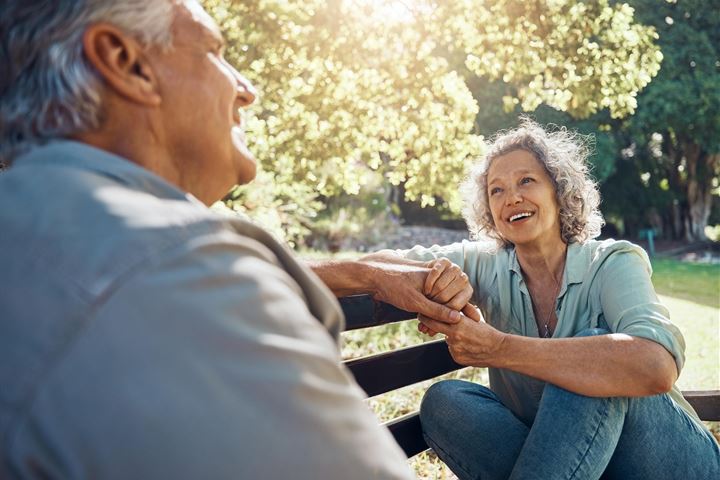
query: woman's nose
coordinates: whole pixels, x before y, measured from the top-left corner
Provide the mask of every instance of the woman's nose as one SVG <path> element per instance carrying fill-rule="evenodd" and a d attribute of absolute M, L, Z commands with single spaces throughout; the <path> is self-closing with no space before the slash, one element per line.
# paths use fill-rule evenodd
<path fill-rule="evenodd" d="M 523 202 L 522 201 L 522 197 L 516 188 L 512 188 L 507 191 L 507 194 L 505 198 L 507 206 L 508 205 L 512 205 Z"/>

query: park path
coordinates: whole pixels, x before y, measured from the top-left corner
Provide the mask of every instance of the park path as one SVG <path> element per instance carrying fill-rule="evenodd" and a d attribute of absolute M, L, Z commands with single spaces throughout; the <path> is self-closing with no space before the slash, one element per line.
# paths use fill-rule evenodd
<path fill-rule="evenodd" d="M 459 242 L 465 239 L 469 239 L 469 234 L 467 230 L 454 230 L 436 227 L 414 226 L 400 226 L 397 231 L 386 236 L 380 241 L 374 244 L 365 247 L 365 251 L 374 251 L 387 248 L 394 249 L 406 249 L 411 248 L 416 245 L 430 246 L 435 244 L 444 245 Z"/>

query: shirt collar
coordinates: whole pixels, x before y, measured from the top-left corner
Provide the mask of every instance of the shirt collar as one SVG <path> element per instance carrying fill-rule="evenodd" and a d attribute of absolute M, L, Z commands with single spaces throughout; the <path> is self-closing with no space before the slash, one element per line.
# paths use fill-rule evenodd
<path fill-rule="evenodd" d="M 81 142 L 66 140 L 54 140 L 34 148 L 16 158 L 13 162 L 13 167 L 20 167 L 38 165 L 69 167 L 92 171 L 126 185 L 149 193 L 160 198 L 177 199 L 184 199 L 196 203 L 202 203 L 193 196 L 181 190 L 156 174 L 140 166 L 128 159 Z"/>

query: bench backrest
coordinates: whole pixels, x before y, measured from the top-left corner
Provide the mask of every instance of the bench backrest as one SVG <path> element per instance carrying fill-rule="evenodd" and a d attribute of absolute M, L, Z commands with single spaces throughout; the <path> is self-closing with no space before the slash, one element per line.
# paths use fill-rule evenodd
<path fill-rule="evenodd" d="M 451 358 L 446 344 L 442 339 L 418 345 L 351 360 L 345 362 L 359 384 L 370 397 L 442 375 L 463 368 Z M 346 317 L 346 331 L 361 329 L 416 318 L 416 314 L 400 310 L 390 305 L 374 301 L 368 294 L 341 298 L 340 302 Z M 408 457 L 424 451 L 428 448 L 422 436 L 418 411 L 385 423 Z M 708 421 L 720 421 L 720 391 L 690 391 L 683 393 L 702 419 Z"/>

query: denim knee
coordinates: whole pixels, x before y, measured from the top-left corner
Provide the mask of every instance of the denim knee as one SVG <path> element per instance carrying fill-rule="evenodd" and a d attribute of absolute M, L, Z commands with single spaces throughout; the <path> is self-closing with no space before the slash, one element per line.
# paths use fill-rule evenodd
<path fill-rule="evenodd" d="M 431 385 L 425 393 L 422 400 L 420 408 L 420 417 L 422 422 L 431 421 L 435 413 L 446 411 L 447 407 L 452 403 L 452 399 L 459 386 L 455 384 L 461 383 L 457 380 L 444 380 Z"/>
<path fill-rule="evenodd" d="M 488 388 L 484 386 L 461 380 L 452 379 L 440 381 L 430 386 L 425 393 L 420 406 L 420 418 L 423 425 L 431 423 L 436 419 L 442 422 L 446 422 L 448 413 L 458 408 L 459 399 L 471 389 L 473 394 L 499 401 L 495 393 Z"/>

